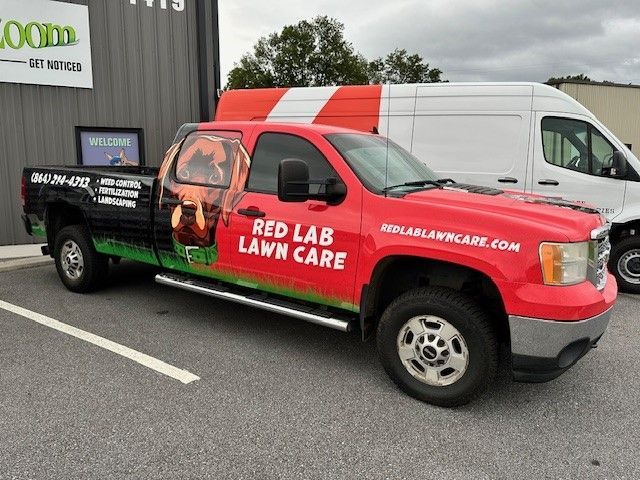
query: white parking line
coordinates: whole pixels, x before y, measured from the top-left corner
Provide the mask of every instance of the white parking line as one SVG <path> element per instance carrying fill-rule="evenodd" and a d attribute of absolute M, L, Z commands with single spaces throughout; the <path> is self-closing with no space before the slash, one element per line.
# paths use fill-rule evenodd
<path fill-rule="evenodd" d="M 41 314 L 26 309 L 0 300 L 0 308 L 16 314 L 34 321 L 40 324 L 67 334 L 93 344 L 134 361 L 146 367 L 187 384 L 200 379 L 201 378 L 185 370 L 175 367 L 155 358 L 91 333 L 82 330 Z"/>

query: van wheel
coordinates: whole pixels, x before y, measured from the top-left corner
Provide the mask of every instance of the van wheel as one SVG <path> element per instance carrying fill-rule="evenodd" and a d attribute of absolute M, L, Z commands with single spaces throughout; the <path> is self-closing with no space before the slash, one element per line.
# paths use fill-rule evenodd
<path fill-rule="evenodd" d="M 56 235 L 54 250 L 54 256 L 57 272 L 64 285 L 71 291 L 81 293 L 93 291 L 102 285 L 108 271 L 108 257 L 100 254 L 95 250 L 89 233 L 85 226 L 73 225 L 62 228 Z"/>
<path fill-rule="evenodd" d="M 640 293 L 640 236 L 632 236 L 623 239 L 613 246 L 609 263 L 609 268 L 616 278 L 620 290 L 629 293 Z"/>
<path fill-rule="evenodd" d="M 493 380 L 496 374 L 498 358 L 498 350 L 496 334 L 486 313 L 471 299 L 456 291 L 438 287 L 428 287 L 412 290 L 402 295 L 392 302 L 382 315 L 377 330 L 377 347 L 379 358 L 387 373 L 400 389 L 417 399 L 443 407 L 453 407 L 465 404 L 481 394 Z"/>

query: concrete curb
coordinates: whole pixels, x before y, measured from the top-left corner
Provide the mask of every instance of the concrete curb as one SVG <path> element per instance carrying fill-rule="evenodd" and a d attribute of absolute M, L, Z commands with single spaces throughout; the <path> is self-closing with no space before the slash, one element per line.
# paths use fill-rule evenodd
<path fill-rule="evenodd" d="M 53 264 L 53 259 L 48 256 L 43 256 L 41 257 L 33 257 L 18 259 L 14 259 L 0 262 L 0 272 L 4 272 L 24 269 Z"/>
<path fill-rule="evenodd" d="M 37 257 L 41 256 L 41 247 L 47 244 L 40 243 L 40 244 L 5 245 L 0 245 L 0 260 L 21 259 L 28 257 Z"/>

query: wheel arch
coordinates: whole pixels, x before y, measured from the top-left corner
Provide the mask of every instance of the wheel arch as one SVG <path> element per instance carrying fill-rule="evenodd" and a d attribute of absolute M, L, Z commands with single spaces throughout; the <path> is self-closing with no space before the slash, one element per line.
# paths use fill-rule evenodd
<path fill-rule="evenodd" d="M 447 288 L 466 294 L 478 301 L 489 313 L 496 324 L 500 340 L 509 338 L 507 315 L 501 293 L 492 278 L 484 272 L 465 265 L 435 259 L 405 255 L 392 255 L 380 259 L 373 269 L 369 283 L 362 288 L 360 307 L 360 325 L 363 341 L 371 336 L 384 309 L 398 296 L 412 289 L 427 286 L 435 286 Z"/>
<path fill-rule="evenodd" d="M 640 235 L 640 218 L 636 218 L 625 221 L 624 223 L 619 222 L 614 222 L 611 227 L 610 234 L 610 239 L 612 243 L 615 243 L 622 239 L 627 237 L 636 235 Z"/>
<path fill-rule="evenodd" d="M 47 236 L 47 242 L 52 247 L 55 243 L 57 233 L 63 228 L 67 226 L 76 224 L 88 226 L 88 221 L 84 213 L 80 207 L 72 205 L 65 201 L 57 200 L 45 204 L 44 217 Z M 50 254 L 53 255 L 52 249 Z"/>

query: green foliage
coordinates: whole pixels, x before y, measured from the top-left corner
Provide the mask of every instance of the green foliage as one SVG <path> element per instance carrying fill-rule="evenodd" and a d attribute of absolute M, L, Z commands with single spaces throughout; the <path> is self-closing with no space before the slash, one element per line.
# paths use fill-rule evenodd
<path fill-rule="evenodd" d="M 570 75 L 558 77 L 550 77 L 547 81 L 547 83 L 566 81 L 577 81 L 590 82 L 594 81 L 584 74 L 580 73 L 582 74 L 574 75 Z"/>
<path fill-rule="evenodd" d="M 367 61 L 360 55 L 355 52 L 352 45 L 343 38 L 344 25 L 336 20 L 325 16 L 318 16 L 310 21 L 304 20 L 294 25 L 286 25 L 280 33 L 273 33 L 266 37 L 260 38 L 254 47 L 253 53 L 246 53 L 229 73 L 227 87 L 231 89 L 247 88 L 342 85 L 367 83 Z"/>
<path fill-rule="evenodd" d="M 228 74 L 226 89 L 281 87 L 343 85 L 392 83 L 441 82 L 442 71 L 437 68 L 430 68 L 418 54 L 409 55 L 405 49 L 396 49 L 384 58 L 378 58 L 369 62 L 359 53 L 355 52 L 351 43 L 344 39 L 344 25 L 337 20 L 326 16 L 318 16 L 309 21 L 303 20 L 294 25 L 286 25 L 280 33 L 273 33 L 258 40 L 251 53 L 246 53 Z"/>
<path fill-rule="evenodd" d="M 437 68 L 429 68 L 429 64 L 424 62 L 424 59 L 420 55 L 416 54 L 409 55 L 405 49 L 396 49 L 384 58 L 379 58 L 375 59 L 369 63 L 368 74 L 370 83 L 378 84 L 387 83 L 397 84 L 408 83 L 434 83 L 443 81 L 441 77 L 442 71 Z"/>

